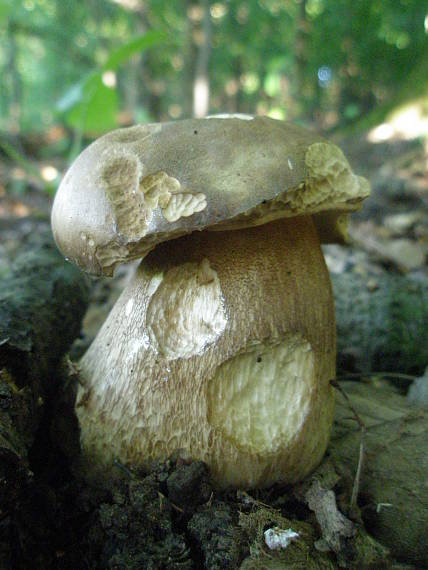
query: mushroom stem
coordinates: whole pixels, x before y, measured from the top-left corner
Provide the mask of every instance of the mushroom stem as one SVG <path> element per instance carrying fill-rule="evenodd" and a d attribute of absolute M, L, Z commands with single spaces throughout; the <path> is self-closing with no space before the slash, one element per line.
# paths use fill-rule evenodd
<path fill-rule="evenodd" d="M 178 450 L 187 457 L 206 461 L 218 486 L 262 487 L 277 481 L 291 482 L 301 479 L 319 463 L 327 445 L 333 417 L 334 390 L 328 381 L 335 375 L 335 332 L 333 300 L 329 278 L 312 218 L 308 216 L 281 220 L 237 231 L 199 232 L 161 244 L 144 259 L 131 283 L 123 293 L 79 366 L 84 380 L 77 397 L 76 410 L 80 423 L 83 449 L 92 462 L 107 466 L 115 460 L 149 466 L 152 460 L 164 460 Z"/>

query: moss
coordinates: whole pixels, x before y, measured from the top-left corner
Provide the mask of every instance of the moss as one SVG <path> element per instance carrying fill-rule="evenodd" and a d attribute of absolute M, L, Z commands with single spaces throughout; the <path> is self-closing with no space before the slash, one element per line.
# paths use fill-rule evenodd
<path fill-rule="evenodd" d="M 234 514 L 232 506 L 224 502 L 216 501 L 212 504 L 206 505 L 198 509 L 189 522 L 187 527 L 189 534 L 196 546 L 196 557 L 200 559 L 201 566 L 207 570 L 232 570 L 236 568 L 240 552 L 240 547 L 238 537 L 235 531 L 236 527 L 235 523 L 236 515 Z"/>
<path fill-rule="evenodd" d="M 404 277 L 387 275 L 377 276 L 377 290 L 369 290 L 364 277 L 353 273 L 338 274 L 332 274 L 332 280 L 335 297 L 338 328 L 338 353 L 344 361 L 347 355 L 353 355 L 353 363 L 339 362 L 339 369 L 342 365 L 364 372 L 376 370 L 396 372 L 421 375 L 428 361 L 428 284 Z"/>
<path fill-rule="evenodd" d="M 239 519 L 239 525 L 242 531 L 242 539 L 247 541 L 250 555 L 241 563 L 240 570 L 260 570 L 264 569 L 281 570 L 303 569 L 308 570 L 333 570 L 336 566 L 333 555 L 317 551 L 314 545 L 317 538 L 316 533 L 312 525 L 308 523 L 289 519 L 282 516 L 280 512 L 273 509 L 262 507 L 248 514 L 241 513 Z M 299 533 L 299 539 L 292 541 L 285 550 L 269 550 L 265 543 L 264 536 L 264 531 L 274 526 L 284 529 L 290 528 Z"/>

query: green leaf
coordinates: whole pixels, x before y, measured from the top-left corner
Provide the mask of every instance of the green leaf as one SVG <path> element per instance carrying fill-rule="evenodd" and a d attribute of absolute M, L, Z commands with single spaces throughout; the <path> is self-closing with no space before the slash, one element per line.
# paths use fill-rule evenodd
<path fill-rule="evenodd" d="M 65 115 L 65 120 L 70 126 L 83 132 L 94 134 L 102 133 L 117 127 L 117 116 L 119 108 L 118 94 L 116 88 L 107 86 L 103 81 L 103 74 L 107 71 L 115 71 L 135 54 L 140 53 L 166 38 L 164 33 L 153 31 L 133 39 L 112 51 L 104 65 L 91 73 L 82 80 L 72 86 L 56 104 L 57 111 Z"/>
<path fill-rule="evenodd" d="M 127 43 L 122 45 L 111 53 L 103 66 L 103 70 L 117 70 L 119 66 L 128 60 L 134 55 L 143 51 L 166 39 L 166 35 L 164 33 L 156 31 L 150 31 L 143 35 L 134 38 Z"/>
<path fill-rule="evenodd" d="M 116 89 L 106 86 L 102 81 L 101 76 L 95 76 L 85 84 L 82 91 L 83 95 L 82 100 L 72 106 L 67 114 L 66 119 L 69 125 L 83 132 L 96 134 L 110 130 L 117 126 L 118 103 L 118 97 Z"/>

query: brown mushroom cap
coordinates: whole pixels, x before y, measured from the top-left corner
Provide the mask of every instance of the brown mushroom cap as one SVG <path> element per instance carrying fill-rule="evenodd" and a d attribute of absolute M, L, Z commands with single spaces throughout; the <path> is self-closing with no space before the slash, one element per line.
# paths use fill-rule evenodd
<path fill-rule="evenodd" d="M 143 125 L 115 131 L 97 140 L 82 153 L 67 172 L 56 195 L 52 213 L 52 226 L 56 242 L 61 251 L 84 270 L 97 274 L 112 275 L 117 264 L 143 257 L 159 243 L 198 230 L 227 230 L 260 225 L 278 218 L 313 214 L 322 242 L 343 240 L 348 212 L 356 211 L 369 192 L 367 180 L 353 174 L 348 162 L 339 148 L 304 129 L 285 122 L 262 117 L 246 119 L 229 117 L 186 120 L 168 123 Z"/>

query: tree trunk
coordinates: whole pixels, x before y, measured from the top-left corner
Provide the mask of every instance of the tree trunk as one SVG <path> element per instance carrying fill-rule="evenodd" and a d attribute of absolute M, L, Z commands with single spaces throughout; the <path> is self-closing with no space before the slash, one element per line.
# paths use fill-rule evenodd
<path fill-rule="evenodd" d="M 208 114 L 210 89 L 209 82 L 209 62 L 211 50 L 211 25 L 210 4 L 210 0 L 201 0 L 200 4 L 203 11 L 203 18 L 198 32 L 200 32 L 198 44 L 198 48 L 195 65 L 193 89 L 193 115 L 196 117 L 203 117 Z"/>
<path fill-rule="evenodd" d="M 304 111 L 305 101 L 306 82 L 307 52 L 308 23 L 306 15 L 306 0 L 301 0 L 299 4 L 297 20 L 297 27 L 295 47 L 296 84 L 295 89 L 296 100 L 300 102 L 298 111 Z"/>
<path fill-rule="evenodd" d="M 7 70 L 7 74 L 10 78 L 9 83 L 9 127 L 10 131 L 16 134 L 20 132 L 22 104 L 22 84 L 19 72 L 18 71 L 18 47 L 16 39 L 15 32 L 13 25 L 9 25 L 7 32 L 8 39 L 7 60 L 6 68 Z"/>

